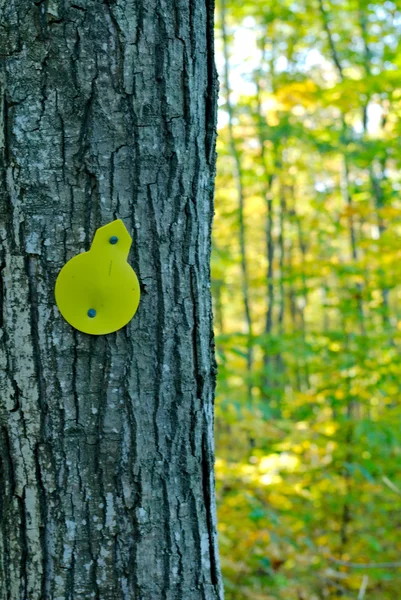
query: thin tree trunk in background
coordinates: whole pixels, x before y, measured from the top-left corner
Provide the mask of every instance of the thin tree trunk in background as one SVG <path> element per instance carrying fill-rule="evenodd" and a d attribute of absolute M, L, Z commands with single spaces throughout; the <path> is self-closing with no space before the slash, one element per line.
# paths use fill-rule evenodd
<path fill-rule="evenodd" d="M 213 472 L 213 398 L 215 381 L 209 263 L 215 163 L 216 77 L 213 56 L 213 6 L 211 2 L 176 3 L 135 0 L 109 2 L 0 2 L 0 44 L 2 56 L 1 91 L 2 106 L 0 227 L 2 328 L 0 332 L 0 600 L 132 600 L 221 599 L 223 595 L 218 561 Z M 142 296 L 137 315 L 124 329 L 106 336 L 89 336 L 73 329 L 61 317 L 54 303 L 54 284 L 60 268 L 74 255 L 89 248 L 96 227 L 121 217 L 134 237 L 130 260 L 141 282 Z"/>
<path fill-rule="evenodd" d="M 270 396 L 269 390 L 273 387 L 271 361 L 269 345 L 269 338 L 273 332 L 273 315 L 275 295 L 273 276 L 274 254 L 273 224 L 274 220 L 273 193 L 273 184 L 276 177 L 276 166 L 277 148 L 276 144 L 272 150 L 274 170 L 269 169 L 267 160 L 265 144 L 267 138 L 265 132 L 267 124 L 263 112 L 261 94 L 262 94 L 261 81 L 260 75 L 255 79 L 256 89 L 256 114 L 258 138 L 260 149 L 260 155 L 263 172 L 263 193 L 266 203 L 266 219 L 265 232 L 267 267 L 266 280 L 267 302 L 264 332 L 266 337 L 263 349 L 263 370 L 261 390 L 261 395 L 268 400 Z M 266 46 L 266 37 L 261 39 L 261 48 L 262 52 L 261 65 L 263 66 L 265 62 Z M 273 56 L 274 52 L 272 52 L 272 59 L 270 63 L 270 72 L 272 88 L 274 88 L 274 63 Z M 272 37 L 272 46 L 275 43 Z"/>
<path fill-rule="evenodd" d="M 215 316 L 215 329 L 217 328 L 218 334 L 224 334 L 225 329 L 224 324 L 224 314 L 222 298 L 222 289 L 224 286 L 224 281 L 220 279 L 218 280 L 212 280 L 212 287 L 214 290 L 213 297 L 215 300 L 215 308 L 214 312 Z"/>
<path fill-rule="evenodd" d="M 293 331 L 297 331 L 299 326 L 297 316 L 298 310 L 296 304 L 296 294 L 292 280 L 293 267 L 292 260 L 294 246 L 291 239 L 290 240 L 288 254 L 288 271 L 290 275 L 290 278 L 288 294 L 289 308 L 291 316 L 292 325 Z M 299 392 L 303 391 L 303 387 L 302 382 L 300 364 L 296 353 L 295 362 L 295 370 L 296 390 Z"/>
<path fill-rule="evenodd" d="M 351 496 L 354 487 L 354 483 L 350 469 L 354 460 L 354 424 L 355 412 L 358 411 L 359 402 L 355 399 L 351 390 L 352 386 L 352 379 L 347 376 L 347 390 L 346 419 L 343 425 L 344 431 L 344 447 L 345 455 L 343 465 L 343 474 L 345 486 L 344 500 L 340 517 L 339 545 L 338 552 L 340 559 L 346 554 L 350 536 L 350 526 L 353 519 L 352 510 L 353 506 Z M 346 345 L 345 350 L 349 353 L 349 337 L 346 333 Z M 343 590 L 339 590 L 336 596 L 344 596 Z M 346 331 L 346 324 L 344 321 L 343 326 L 344 331 Z"/>
<path fill-rule="evenodd" d="M 380 212 L 384 205 L 384 195 L 382 186 L 379 179 L 377 179 L 374 173 L 373 165 L 369 165 L 369 177 L 370 177 L 372 193 L 374 198 L 377 220 L 378 236 L 380 240 L 385 232 L 386 228 L 383 222 Z M 393 328 L 390 319 L 389 296 L 390 291 L 387 287 L 381 288 L 383 312 L 382 319 L 385 330 L 390 331 L 390 341 L 393 346 L 395 342 L 392 333 Z M 386 157 L 381 165 L 381 171 L 383 175 L 382 181 L 385 177 Z"/>
<path fill-rule="evenodd" d="M 353 484 L 349 467 L 354 458 L 353 437 L 353 420 L 355 416 L 356 403 L 351 395 L 350 386 L 347 398 L 345 428 L 345 438 L 344 442 L 345 448 L 344 471 L 343 475 L 345 484 L 345 497 L 340 518 L 340 536 L 339 553 L 341 557 L 346 551 L 349 538 L 349 529 L 352 519 L 350 496 Z M 349 164 L 346 148 L 343 155 L 343 171 L 341 175 L 341 190 L 349 212 L 348 222 L 351 257 L 354 263 L 358 260 L 357 243 L 354 222 L 352 196 L 350 192 L 349 175 Z M 323 4 L 323 0 L 319 0 L 320 9 L 322 16 L 324 28 L 328 37 L 333 62 L 337 68 L 340 81 L 345 81 L 342 65 L 336 50 L 328 19 L 328 16 Z M 358 317 L 361 336 L 366 337 L 365 319 L 362 295 L 362 285 L 358 283 L 356 287 Z M 343 143 L 347 144 L 348 140 L 347 126 L 344 113 L 342 116 Z M 343 590 L 337 590 L 337 596 L 344 596 Z M 343 323 L 343 330 L 346 331 L 346 323 Z"/>
<path fill-rule="evenodd" d="M 341 188 L 344 200 L 348 208 L 348 223 L 351 257 L 354 262 L 358 262 L 358 253 L 354 221 L 353 210 L 353 204 L 352 197 L 350 193 L 349 172 L 349 166 L 347 154 L 343 154 L 343 172 L 341 175 Z M 362 336 L 366 336 L 365 321 L 365 314 L 362 297 L 363 289 L 362 283 L 356 283 L 356 300 L 358 313 L 360 332 Z M 343 128 L 345 128 L 345 123 L 343 119 Z"/>
<path fill-rule="evenodd" d="M 226 24 L 226 5 L 225 0 L 221 0 L 221 27 L 223 47 L 224 65 L 223 76 L 226 99 L 226 106 L 228 117 L 228 121 L 229 141 L 231 153 L 235 166 L 235 177 L 237 186 L 238 202 L 239 228 L 239 237 L 241 270 L 242 280 L 241 284 L 247 335 L 247 358 L 248 400 L 252 403 L 253 395 L 253 386 L 251 380 L 253 368 L 253 331 L 249 292 L 249 279 L 246 249 L 246 239 L 244 215 L 244 208 L 245 202 L 243 186 L 243 175 L 240 154 L 238 150 L 234 132 L 233 115 L 233 108 L 231 98 L 231 88 L 229 78 L 230 71 L 229 58 L 229 48 Z"/>
<path fill-rule="evenodd" d="M 295 185 L 291 183 L 290 190 L 291 203 L 290 212 L 295 222 L 296 230 L 298 241 L 298 245 L 301 255 L 301 277 L 303 301 L 301 306 L 297 305 L 295 297 L 296 295 L 292 283 L 292 277 L 289 278 L 291 282 L 290 287 L 291 291 L 290 295 L 291 299 L 290 301 L 293 306 L 292 310 L 294 327 L 296 331 L 301 329 L 302 341 L 302 345 L 306 350 L 306 329 L 305 310 L 308 303 L 308 289 L 305 270 L 306 270 L 306 263 L 307 245 L 302 226 L 302 220 L 297 209 L 297 203 L 295 191 Z M 309 368 L 307 360 L 303 364 L 305 386 L 302 384 L 299 376 L 300 387 L 300 391 L 308 390 L 310 386 Z M 292 269 L 292 264 L 290 261 L 289 269 L 290 273 Z M 299 315 L 300 324 L 297 322 L 296 315 Z M 291 257 L 291 251 L 288 252 L 289 260 Z"/>
<path fill-rule="evenodd" d="M 353 444 L 353 419 L 356 415 L 355 412 L 356 404 L 353 399 L 347 396 L 344 446 L 345 444 L 344 477 L 346 491 L 340 519 L 340 538 L 339 555 L 342 556 L 346 551 L 349 538 L 348 532 L 352 517 L 349 496 L 351 493 L 353 484 L 349 467 L 353 460 L 354 455 Z M 348 221 L 351 255 L 353 262 L 358 260 L 357 246 L 354 223 L 352 197 L 349 190 L 349 172 L 348 157 L 344 153 L 343 160 L 343 167 L 342 192 L 349 211 Z M 365 317 L 362 296 L 362 285 L 357 282 L 356 289 L 356 299 L 360 332 L 361 337 L 366 337 L 365 321 Z M 345 595 L 342 590 L 337 590 L 337 596 Z M 343 331 L 346 332 L 346 323 L 343 323 Z M 345 129 L 345 122 L 343 116 L 343 129 Z"/>
<path fill-rule="evenodd" d="M 272 378 L 271 353 L 270 349 L 269 338 L 272 334 L 273 324 L 274 294 L 273 269 L 274 253 L 273 226 L 273 200 L 271 191 L 266 200 L 267 211 L 266 222 L 266 232 L 265 237 L 266 241 L 267 269 L 266 277 L 267 281 L 267 306 L 264 333 L 266 337 L 264 346 L 263 359 L 263 395 L 269 398 L 269 390 L 272 384 Z"/>
<path fill-rule="evenodd" d="M 376 211 L 378 228 L 379 240 L 381 238 L 386 229 L 383 222 L 380 212 L 384 205 L 384 191 L 380 179 L 377 178 L 374 172 L 373 163 L 370 162 L 368 170 L 372 193 L 374 200 L 374 206 Z M 368 22 L 364 11 L 361 7 L 359 10 L 359 23 L 361 31 L 364 50 L 364 61 L 363 66 L 367 77 L 371 77 L 371 69 L 372 53 L 368 41 L 368 29 L 367 31 Z M 384 288 L 381 290 L 383 311 L 382 319 L 384 328 L 388 331 L 392 329 L 389 313 L 389 288 Z M 363 133 L 366 137 L 368 122 L 368 109 L 370 98 L 367 99 L 363 106 Z M 383 147 L 384 156 L 380 164 L 381 168 L 382 180 L 385 179 L 385 174 L 387 159 L 387 151 Z M 390 341 L 394 346 L 394 340 L 392 334 Z"/>
<path fill-rule="evenodd" d="M 343 155 L 343 166 L 341 175 L 341 191 L 349 212 L 348 220 L 351 256 L 353 261 L 357 261 L 358 257 L 356 236 L 353 212 L 353 200 L 350 192 L 349 173 L 349 161 L 346 149 Z M 338 72 L 338 75 L 341 82 L 345 81 L 344 73 L 339 55 L 338 55 L 330 27 L 328 15 L 323 3 L 323 0 L 319 0 L 320 11 L 322 16 L 323 26 L 327 36 L 329 44 L 332 60 Z M 362 296 L 363 287 L 359 282 L 357 285 L 356 299 L 358 310 L 360 330 L 362 336 L 366 336 L 365 322 L 366 318 L 364 312 Z M 344 113 L 341 117 L 343 138 L 343 143 L 347 143 L 348 139 L 348 130 Z"/>
<path fill-rule="evenodd" d="M 281 338 L 284 334 L 284 321 L 285 301 L 284 278 L 285 254 L 285 218 L 287 211 L 287 206 L 285 194 L 285 188 L 281 180 L 280 182 L 280 192 L 279 215 L 279 230 L 278 239 L 279 261 L 279 271 L 280 275 L 279 286 L 279 301 L 277 323 L 278 334 Z M 277 351 L 276 357 L 277 373 L 281 379 L 283 375 L 284 365 L 281 351 Z"/>
<path fill-rule="evenodd" d="M 358 261 L 358 256 L 356 234 L 355 229 L 353 211 L 353 204 L 352 197 L 350 193 L 349 172 L 349 163 L 348 158 L 345 154 L 343 157 L 343 171 L 341 181 L 341 188 L 344 200 L 349 210 L 348 219 L 348 227 L 349 235 L 350 251 L 351 257 L 353 261 Z M 346 127 L 344 120 L 343 119 L 343 131 Z"/>

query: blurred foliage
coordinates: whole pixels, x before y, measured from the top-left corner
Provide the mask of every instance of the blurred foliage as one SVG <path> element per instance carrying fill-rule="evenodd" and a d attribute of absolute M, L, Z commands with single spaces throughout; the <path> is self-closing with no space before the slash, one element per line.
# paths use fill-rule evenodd
<path fill-rule="evenodd" d="M 246 0 L 242 3 L 219 0 L 216 18 L 217 58 L 220 75 L 220 107 L 212 279 L 219 378 L 216 402 L 216 467 L 220 545 L 227 600 L 319 600 L 328 598 L 386 600 L 401 599 L 401 510 L 401 399 L 401 146 L 401 7 L 392 1 L 340 0 Z"/>

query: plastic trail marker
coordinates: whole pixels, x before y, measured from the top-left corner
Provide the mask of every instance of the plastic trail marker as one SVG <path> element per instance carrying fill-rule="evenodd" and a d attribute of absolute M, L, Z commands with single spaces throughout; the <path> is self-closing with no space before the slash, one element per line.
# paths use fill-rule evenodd
<path fill-rule="evenodd" d="M 57 305 L 64 319 L 76 329 L 88 334 L 99 335 L 111 333 L 121 328 L 131 320 L 138 307 L 140 296 L 140 288 L 136 274 L 126 260 L 132 243 L 132 239 L 122 221 L 116 220 L 96 230 L 90 250 L 74 257 L 64 265 L 57 278 L 55 288 L 55 297 Z"/>

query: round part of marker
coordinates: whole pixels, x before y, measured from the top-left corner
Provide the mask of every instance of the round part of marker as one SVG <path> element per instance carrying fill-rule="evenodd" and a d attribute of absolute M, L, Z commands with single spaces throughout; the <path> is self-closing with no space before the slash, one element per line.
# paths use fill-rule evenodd
<path fill-rule="evenodd" d="M 123 222 L 118 219 L 97 229 L 89 249 L 74 256 L 63 266 L 58 275 L 55 287 L 55 297 L 58 308 L 63 318 L 75 329 L 89 335 L 105 335 L 118 331 L 132 319 L 137 310 L 140 298 L 140 288 L 137 276 L 127 260 L 132 241 L 131 237 Z"/>

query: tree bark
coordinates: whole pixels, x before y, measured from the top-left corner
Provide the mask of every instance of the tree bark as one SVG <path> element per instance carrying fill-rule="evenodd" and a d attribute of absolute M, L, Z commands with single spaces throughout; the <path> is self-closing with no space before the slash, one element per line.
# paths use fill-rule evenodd
<path fill-rule="evenodd" d="M 0 600 L 219 599 L 223 597 L 217 547 L 213 465 L 213 402 L 215 375 L 209 268 L 214 176 L 217 82 L 213 54 L 213 0 L 0 0 L 1 106 L 0 297 Z M 78 252 L 88 250 L 96 228 L 117 218 L 122 218 L 134 239 L 129 259 L 141 283 L 141 300 L 137 314 L 124 329 L 106 336 L 90 336 L 75 330 L 64 321 L 54 303 L 54 284 L 60 268 Z"/>

